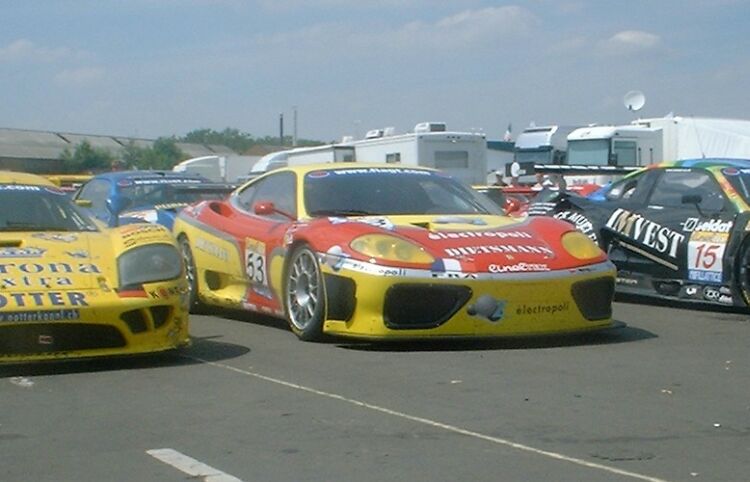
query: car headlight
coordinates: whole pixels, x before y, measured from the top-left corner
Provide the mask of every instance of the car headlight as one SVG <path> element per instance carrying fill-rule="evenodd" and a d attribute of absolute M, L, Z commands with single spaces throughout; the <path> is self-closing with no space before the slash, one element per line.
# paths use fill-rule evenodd
<path fill-rule="evenodd" d="M 578 231 L 572 231 L 564 234 L 561 239 L 562 244 L 567 253 L 576 258 L 582 260 L 593 259 L 601 256 L 603 253 L 597 244 L 592 241 L 588 236 Z"/>
<path fill-rule="evenodd" d="M 118 259 L 119 284 L 120 288 L 148 283 L 174 279 L 180 277 L 182 273 L 182 258 L 179 252 L 174 246 L 166 244 L 155 244 L 135 248 L 124 253 Z"/>
<path fill-rule="evenodd" d="M 354 239 L 350 244 L 351 249 L 368 257 L 382 260 L 412 263 L 429 264 L 434 263 L 434 258 L 421 247 L 413 243 L 394 236 L 383 234 L 367 234 Z"/>

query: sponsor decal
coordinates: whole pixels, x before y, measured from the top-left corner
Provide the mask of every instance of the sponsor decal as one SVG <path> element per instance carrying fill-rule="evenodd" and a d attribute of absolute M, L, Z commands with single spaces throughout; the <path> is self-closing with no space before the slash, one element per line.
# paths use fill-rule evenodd
<path fill-rule="evenodd" d="M 702 221 L 698 218 L 691 217 L 686 219 L 684 223 L 680 223 L 683 227 L 683 231 L 690 232 L 728 233 L 730 232 L 733 225 L 733 221 L 724 221 L 720 219 L 713 219 L 705 221 Z"/>
<path fill-rule="evenodd" d="M 555 214 L 553 217 L 559 219 L 566 221 L 574 225 L 576 229 L 587 236 L 596 243 L 598 243 L 598 238 L 592 222 L 583 214 L 577 211 L 562 211 Z"/>
<path fill-rule="evenodd" d="M 422 170 L 403 168 L 354 168 L 350 169 L 340 169 L 328 171 L 332 174 L 337 176 L 358 175 L 367 174 L 365 175 L 376 174 L 387 174 L 392 175 L 409 174 L 413 174 L 426 176 L 430 176 L 431 172 Z"/>
<path fill-rule="evenodd" d="M 228 254 L 227 250 L 217 245 L 210 241 L 203 238 L 196 238 L 195 243 L 196 249 L 201 251 L 209 255 L 219 259 L 223 261 L 228 261 Z"/>
<path fill-rule="evenodd" d="M 545 258 L 553 258 L 553 252 L 550 248 L 540 245 L 530 245 L 532 244 L 522 245 L 496 244 L 498 245 L 486 245 L 449 248 L 443 249 L 447 256 L 457 258 L 467 256 L 486 254 L 536 254 L 541 255 Z"/>
<path fill-rule="evenodd" d="M 430 232 L 427 237 L 431 240 L 464 239 L 482 239 L 486 238 L 507 239 L 533 239 L 533 237 L 530 233 L 521 231 L 457 231 L 455 232 L 448 231 L 444 232 Z"/>
<path fill-rule="evenodd" d="M 631 286 L 636 286 L 639 284 L 639 280 L 631 278 L 620 277 L 616 277 L 616 283 L 619 284 Z"/>
<path fill-rule="evenodd" d="M 22 276 L 28 274 L 47 274 L 70 273 L 90 274 L 101 272 L 97 265 L 88 263 L 80 263 L 76 265 L 64 262 L 42 263 L 31 262 L 23 263 L 4 263 L 0 262 L 0 275 L 9 275 Z"/>
<path fill-rule="evenodd" d="M 161 225 L 153 224 L 129 225 L 129 229 L 123 229 L 121 232 L 122 239 L 124 247 L 128 248 L 133 246 L 139 242 L 143 242 L 155 239 L 161 239 L 164 235 L 164 229 Z"/>
<path fill-rule="evenodd" d="M 696 281 L 700 281 L 716 283 L 720 283 L 722 279 L 723 267 L 723 259 L 727 242 L 729 236 L 729 232 L 701 231 L 693 231 L 689 240 L 687 257 L 688 279 Z"/>
<path fill-rule="evenodd" d="M 464 224 L 482 226 L 487 225 L 487 222 L 480 218 L 469 218 L 458 216 L 439 216 L 432 221 L 436 224 Z"/>
<path fill-rule="evenodd" d="M 566 312 L 569 310 L 570 305 L 568 301 L 563 302 L 548 304 L 521 304 L 516 309 L 516 314 L 520 316 L 527 315 L 531 315 L 546 314 L 553 315 L 557 313 Z"/>
<path fill-rule="evenodd" d="M 79 292 L 75 292 L 71 291 L 67 292 L 53 291 L 47 292 L 26 292 L 6 294 L 0 294 L 0 309 L 7 308 L 41 307 L 50 306 L 88 306 L 85 293 Z"/>
<path fill-rule="evenodd" d="M 458 271 L 446 271 L 444 272 L 432 272 L 431 277 L 435 279 L 477 279 L 477 275 L 473 273 L 466 273 Z"/>
<path fill-rule="evenodd" d="M 78 309 L 62 309 L 60 310 L 41 310 L 4 313 L 0 312 L 0 322 L 27 322 L 50 321 L 64 321 L 77 320 L 81 317 Z M 47 340 L 44 335 L 40 335 L 39 340 L 40 345 Z"/>
<path fill-rule="evenodd" d="M 89 256 L 89 252 L 84 250 L 77 250 L 73 251 L 67 251 L 64 253 L 73 258 L 88 258 Z"/>
<path fill-rule="evenodd" d="M 168 203 L 158 204 L 154 206 L 154 209 L 178 209 L 187 206 L 187 203 L 183 202 L 174 202 L 172 203 Z"/>
<path fill-rule="evenodd" d="M 147 291 L 148 296 L 153 299 L 166 299 L 172 297 L 181 295 L 183 291 L 179 288 L 174 286 L 168 287 L 163 287 L 156 289 Z"/>
<path fill-rule="evenodd" d="M 137 185 L 153 185 L 176 184 L 198 184 L 202 182 L 201 180 L 197 179 L 171 178 L 143 178 L 135 179 L 131 180 L 132 184 Z"/>
<path fill-rule="evenodd" d="M 537 272 L 550 271 L 548 264 L 532 263 L 526 263 L 522 262 L 511 265 L 506 265 L 490 264 L 487 270 L 491 273 L 522 272 Z"/>
<path fill-rule="evenodd" d="M 618 208 L 611 215 L 606 224 L 607 227 L 639 243 L 671 258 L 676 259 L 677 251 L 679 244 L 686 240 L 684 235 L 641 216 L 643 215 L 633 213 L 622 208 Z"/>
<path fill-rule="evenodd" d="M 266 255 L 266 245 L 261 241 L 251 238 L 245 238 L 245 270 L 247 278 L 250 283 L 268 287 Z"/>
<path fill-rule="evenodd" d="M 323 263 L 331 267 L 335 271 L 339 271 L 348 255 L 344 252 L 342 247 L 338 245 L 334 245 L 328 250 L 323 258 Z"/>
<path fill-rule="evenodd" d="M 706 286 L 703 290 L 703 295 L 704 299 L 714 302 L 718 301 L 721 296 L 722 296 L 719 290 L 715 288 L 710 286 Z"/>
<path fill-rule="evenodd" d="M 68 233 L 36 233 L 32 234 L 32 238 L 40 239 L 48 241 L 52 241 L 69 243 L 74 242 L 78 239 L 77 235 Z"/>
<path fill-rule="evenodd" d="M 19 248 L 17 247 L 4 247 L 0 249 L 0 258 L 37 258 L 42 256 L 46 250 L 44 249 L 32 247 Z"/>
<path fill-rule="evenodd" d="M 330 223 L 335 225 L 352 222 L 361 223 L 391 231 L 395 230 L 395 226 L 387 217 L 358 217 L 354 218 L 342 217 L 329 217 L 328 219 Z"/>
<path fill-rule="evenodd" d="M 700 287 L 695 285 L 689 285 L 684 288 L 684 290 L 685 294 L 690 297 L 694 297 L 698 294 Z"/>
<path fill-rule="evenodd" d="M 727 295 L 720 295 L 717 301 L 720 303 L 730 305 L 735 304 L 733 303 L 733 299 L 731 296 Z"/>
<path fill-rule="evenodd" d="M 41 192 L 42 190 L 40 186 L 21 185 L 13 184 L 0 184 L 0 190 L 9 191 L 24 191 L 37 192 Z"/>
<path fill-rule="evenodd" d="M 489 295 L 482 295 L 472 304 L 467 307 L 467 313 L 471 316 L 477 316 L 485 319 L 491 322 L 495 323 L 502 320 L 505 314 L 505 310 L 507 302 L 504 300 L 498 300 Z"/>

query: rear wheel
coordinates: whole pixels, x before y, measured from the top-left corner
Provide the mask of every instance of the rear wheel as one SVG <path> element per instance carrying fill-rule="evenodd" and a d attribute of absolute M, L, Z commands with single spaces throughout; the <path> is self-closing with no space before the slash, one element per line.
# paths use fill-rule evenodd
<path fill-rule="evenodd" d="M 320 340 L 323 336 L 322 328 L 326 310 L 325 303 L 325 294 L 322 275 L 316 255 L 308 246 L 303 245 L 293 252 L 287 264 L 285 280 L 284 305 L 287 320 L 291 329 L 301 340 L 308 341 Z"/>
<path fill-rule="evenodd" d="M 185 277 L 188 284 L 190 308 L 191 312 L 197 312 L 201 310 L 203 306 L 199 301 L 198 290 L 198 274 L 191 248 L 188 240 L 185 235 L 181 235 L 178 240 L 181 253 L 184 261 L 185 269 Z"/>

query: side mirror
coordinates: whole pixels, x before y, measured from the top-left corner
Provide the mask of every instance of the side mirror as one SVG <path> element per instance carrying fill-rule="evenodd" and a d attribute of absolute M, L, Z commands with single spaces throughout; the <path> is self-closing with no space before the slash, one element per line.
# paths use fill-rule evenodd
<path fill-rule="evenodd" d="M 517 199 L 510 197 L 506 197 L 504 204 L 504 210 L 506 214 L 511 214 L 517 212 L 521 207 L 521 202 Z"/>
<path fill-rule="evenodd" d="M 297 219 L 292 215 L 283 210 L 279 209 L 275 206 L 273 202 L 269 201 L 259 201 L 254 204 L 252 208 L 254 213 L 258 215 L 271 215 L 278 214 L 283 216 L 294 222 Z"/>
<path fill-rule="evenodd" d="M 259 201 L 253 205 L 253 212 L 258 215 L 270 215 L 275 214 L 276 210 L 273 202 L 269 201 Z"/>
<path fill-rule="evenodd" d="M 684 194 L 681 199 L 681 203 L 683 204 L 687 204 L 698 205 L 702 202 L 702 196 L 699 194 Z"/>

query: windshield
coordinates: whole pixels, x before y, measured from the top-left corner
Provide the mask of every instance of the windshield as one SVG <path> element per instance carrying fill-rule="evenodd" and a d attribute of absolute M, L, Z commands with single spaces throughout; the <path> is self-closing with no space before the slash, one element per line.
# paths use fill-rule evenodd
<path fill-rule="evenodd" d="M 549 164 L 553 162 L 552 157 L 552 151 L 550 147 L 546 149 L 532 150 L 523 150 L 525 151 L 517 150 L 515 153 L 515 160 L 520 163 Z"/>
<path fill-rule="evenodd" d="M 63 191 L 58 189 L 32 185 L 0 184 L 0 232 L 47 231 L 96 231 L 96 226 L 85 215 L 80 212 Z"/>
<path fill-rule="evenodd" d="M 305 205 L 307 211 L 311 216 L 438 214 L 502 214 L 498 207 L 488 199 L 450 177 L 429 171 L 413 170 L 398 168 L 360 168 L 322 171 L 314 171 L 307 174 L 304 181 Z"/>
<path fill-rule="evenodd" d="M 195 201 L 211 197 L 204 192 L 193 192 L 188 187 L 200 185 L 202 181 L 195 179 L 183 179 L 179 178 L 171 179 L 159 178 L 157 179 L 138 179 L 124 186 L 120 186 L 121 194 L 131 200 L 130 206 L 135 207 L 152 206 L 166 204 L 189 204 Z"/>
<path fill-rule="evenodd" d="M 607 139 L 595 139 L 593 140 L 576 140 L 568 142 L 568 164 L 575 165 L 608 165 L 609 161 L 609 143 Z"/>

